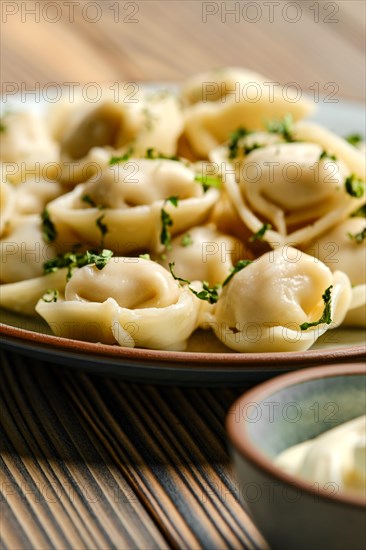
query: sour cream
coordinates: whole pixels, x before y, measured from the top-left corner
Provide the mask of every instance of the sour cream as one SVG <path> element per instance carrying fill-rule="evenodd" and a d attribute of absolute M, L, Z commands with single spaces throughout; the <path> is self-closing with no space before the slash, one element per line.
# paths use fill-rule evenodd
<path fill-rule="evenodd" d="M 286 449 L 276 457 L 275 464 L 289 474 L 297 476 L 312 483 L 318 482 L 321 487 L 328 483 L 336 483 L 339 492 L 351 492 L 366 500 L 366 414 L 342 424 L 321 434 L 317 437 Z"/>

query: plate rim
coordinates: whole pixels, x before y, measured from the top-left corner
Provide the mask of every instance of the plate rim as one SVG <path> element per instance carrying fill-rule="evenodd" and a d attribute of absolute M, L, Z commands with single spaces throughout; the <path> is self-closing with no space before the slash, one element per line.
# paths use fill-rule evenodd
<path fill-rule="evenodd" d="M 94 355 L 96 361 L 100 358 L 106 358 L 118 361 L 131 361 L 137 364 L 141 361 L 158 364 L 163 368 L 173 362 L 177 367 L 184 362 L 187 367 L 194 369 L 198 365 L 203 366 L 208 365 L 212 368 L 233 367 L 240 367 L 245 370 L 245 366 L 255 365 L 272 367 L 276 365 L 288 366 L 292 364 L 312 364 L 317 361 L 324 362 L 343 360 L 363 360 L 366 349 L 366 343 L 352 346 L 299 351 L 242 353 L 236 352 L 207 352 L 156 350 L 141 348 L 129 348 L 113 345 L 81 341 L 37 332 L 0 323 L 0 334 L 3 340 L 18 346 L 34 345 L 41 346 L 43 351 L 51 350 L 66 353 L 76 353 L 82 356 Z"/>

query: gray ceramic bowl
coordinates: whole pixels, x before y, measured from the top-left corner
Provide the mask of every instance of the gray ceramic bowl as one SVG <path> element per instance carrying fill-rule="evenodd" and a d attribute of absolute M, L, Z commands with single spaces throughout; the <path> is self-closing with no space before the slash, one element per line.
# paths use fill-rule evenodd
<path fill-rule="evenodd" d="M 284 449 L 316 436 L 329 429 L 365 413 L 366 405 L 366 370 L 363 364 L 345 364 L 306 369 L 283 375 L 261 384 L 246 393 L 236 401 L 229 411 L 226 422 L 241 498 L 257 526 L 273 549 L 310 550 L 326 549 L 361 550 L 366 549 L 366 509 L 361 499 L 356 496 L 341 493 L 336 484 L 331 482 L 323 486 L 308 483 L 294 476 L 288 475 L 274 465 L 274 458 Z"/>

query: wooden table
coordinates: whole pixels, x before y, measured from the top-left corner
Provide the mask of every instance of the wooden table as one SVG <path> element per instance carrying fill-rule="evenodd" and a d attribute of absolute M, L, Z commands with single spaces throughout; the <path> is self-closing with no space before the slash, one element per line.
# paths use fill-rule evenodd
<path fill-rule="evenodd" d="M 231 473 L 223 423 L 225 415 L 234 399 L 244 388 L 207 389 L 145 386 L 65 370 L 55 365 L 3 352 L 0 378 L 1 404 L 1 508 L 0 529 L 1 549 L 91 548 L 108 549 L 145 548 L 266 548 L 266 544 L 238 501 L 240 489 Z M 50 83 L 135 81 L 179 81 L 191 74 L 210 67 L 228 65 L 246 66 L 282 83 L 296 82 L 309 94 L 318 86 L 321 97 L 334 90 L 337 98 L 365 99 L 365 76 L 363 65 L 365 30 L 365 4 L 361 1 L 317 2 L 202 2 L 197 0 L 64 2 L 10 2 L 2 0 L 1 68 L 3 85 L 13 84 L 28 90 Z"/>

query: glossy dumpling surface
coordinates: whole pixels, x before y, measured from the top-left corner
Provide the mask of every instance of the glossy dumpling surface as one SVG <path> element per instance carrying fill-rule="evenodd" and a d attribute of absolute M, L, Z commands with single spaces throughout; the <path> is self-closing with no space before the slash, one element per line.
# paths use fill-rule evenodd
<path fill-rule="evenodd" d="M 73 327 L 73 338 L 132 347 L 136 346 L 158 349 L 185 349 L 187 339 L 197 327 L 201 304 L 199 300 L 186 288 L 181 288 L 169 272 L 155 262 L 139 258 L 113 257 L 101 271 L 94 265 L 84 266 L 76 272 L 65 287 L 65 298 L 51 303 L 41 299 L 36 306 L 37 311 L 59 335 L 70 337 L 70 327 Z"/>
<path fill-rule="evenodd" d="M 348 277 L 341 272 L 334 275 L 326 266 L 312 257 L 290 247 L 283 247 L 273 252 L 269 252 L 236 274 L 224 289 L 215 309 L 213 327 L 217 336 L 228 346 L 238 351 L 284 351 L 308 349 L 325 330 L 329 329 L 329 325 L 322 323 L 302 331 L 300 327 L 305 323 L 317 322 L 322 316 L 324 308 L 323 294 L 331 285 L 331 316 L 332 326 L 338 325 L 343 321 L 351 300 L 351 287 Z"/>

